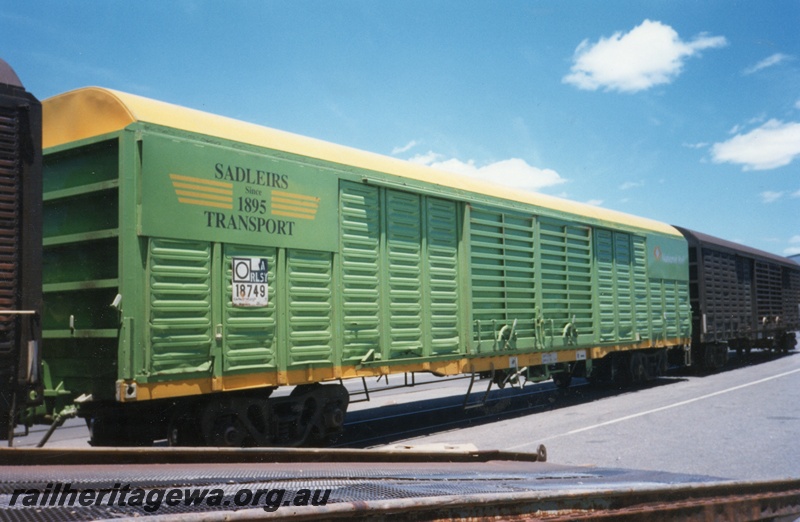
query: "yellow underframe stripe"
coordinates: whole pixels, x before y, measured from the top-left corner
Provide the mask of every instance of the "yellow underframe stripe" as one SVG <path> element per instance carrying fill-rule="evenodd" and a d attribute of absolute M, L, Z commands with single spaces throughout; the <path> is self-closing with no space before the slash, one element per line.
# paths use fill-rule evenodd
<path fill-rule="evenodd" d="M 544 351 L 528 353 L 485 354 L 444 361 L 431 361 L 383 364 L 379 362 L 366 365 L 334 366 L 323 368 L 305 368 L 286 371 L 267 371 L 249 374 L 225 376 L 218 378 L 209 377 L 204 379 L 174 380 L 165 382 L 137 383 L 137 401 L 179 397 L 218 392 L 301 384 L 411 372 L 429 372 L 443 376 L 465 374 L 511 368 L 511 357 L 517 358 L 517 368 L 575 361 L 584 359 L 599 359 L 613 352 L 657 348 L 684 346 L 691 342 L 687 337 L 665 340 L 644 342 L 633 345 L 617 345 Z M 119 381 L 118 397 L 125 397 L 125 388 L 134 381 Z M 543 361 L 542 356 L 553 357 L 553 353 L 557 359 Z"/>

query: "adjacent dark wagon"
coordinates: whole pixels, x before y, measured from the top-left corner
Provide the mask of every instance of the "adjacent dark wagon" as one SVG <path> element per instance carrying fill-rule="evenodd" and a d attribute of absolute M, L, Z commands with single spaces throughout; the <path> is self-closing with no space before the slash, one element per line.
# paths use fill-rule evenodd
<path fill-rule="evenodd" d="M 41 327 L 40 316 L 42 301 L 41 289 L 42 197 L 41 179 L 42 161 L 41 143 L 42 111 L 40 102 L 24 88 L 17 75 L 6 62 L 0 59 L 0 439 L 5 438 L 13 428 L 13 422 L 9 423 L 19 410 L 41 402 L 42 392 L 39 372 Z"/>
<path fill-rule="evenodd" d="M 693 323 L 692 355 L 694 364 L 716 369 L 725 363 L 728 348 L 746 352 L 754 348 L 782 351 L 792 350 L 796 343 L 796 331 L 800 329 L 800 265 L 789 259 L 677 226 L 689 243 L 690 289 Z"/>

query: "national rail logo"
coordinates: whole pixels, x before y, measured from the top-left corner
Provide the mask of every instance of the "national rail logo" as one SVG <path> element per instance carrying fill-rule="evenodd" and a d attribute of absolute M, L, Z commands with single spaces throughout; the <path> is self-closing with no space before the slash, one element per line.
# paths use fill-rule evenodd
<path fill-rule="evenodd" d="M 656 261 L 670 265 L 679 265 L 683 264 L 687 262 L 688 256 L 686 255 L 665 255 L 662 250 L 661 246 L 655 246 L 653 250 L 653 256 Z"/>

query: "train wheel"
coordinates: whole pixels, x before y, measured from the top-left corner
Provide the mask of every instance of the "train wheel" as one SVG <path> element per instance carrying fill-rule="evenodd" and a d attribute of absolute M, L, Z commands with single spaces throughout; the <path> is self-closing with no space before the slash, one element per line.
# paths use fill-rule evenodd
<path fill-rule="evenodd" d="M 244 447 L 267 446 L 271 443 L 269 424 L 269 408 L 266 400 L 259 397 L 227 397 L 214 400 L 206 405 L 203 411 L 200 424 L 202 435 L 205 440 L 206 445 L 221 447 Z"/>
<path fill-rule="evenodd" d="M 276 438 L 280 444 L 290 446 L 324 446 L 342 431 L 344 421 L 349 399 L 348 392 L 344 386 L 337 384 L 330 384 L 324 385 L 316 383 L 297 386 L 286 400 L 274 405 L 278 426 Z"/>
<path fill-rule="evenodd" d="M 249 437 L 245 428 L 235 413 L 229 412 L 230 413 L 216 415 L 211 422 L 210 426 L 206 432 L 206 440 L 210 446 L 223 447 L 251 447 L 255 445 L 253 440 Z"/>

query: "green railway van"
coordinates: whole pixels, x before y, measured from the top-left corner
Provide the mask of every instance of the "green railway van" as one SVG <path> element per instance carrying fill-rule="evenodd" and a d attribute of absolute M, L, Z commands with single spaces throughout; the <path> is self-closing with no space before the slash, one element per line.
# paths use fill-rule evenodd
<path fill-rule="evenodd" d="M 75 403 L 92 428 L 92 444 L 147 444 L 164 437 L 174 444 L 245 445 L 291 445 L 319 443 L 341 429 L 348 401 L 343 379 L 407 372 L 483 375 L 501 384 L 520 378 L 567 383 L 572 375 L 635 381 L 661 374 L 671 358 L 681 362 L 690 341 L 687 244 L 678 231 L 661 223 L 536 194 L 508 190 L 409 163 L 110 90 L 88 87 L 44 101 L 44 283 L 43 352 L 47 407 L 51 413 Z M 279 386 L 294 386 L 292 393 L 269 397 Z"/>

